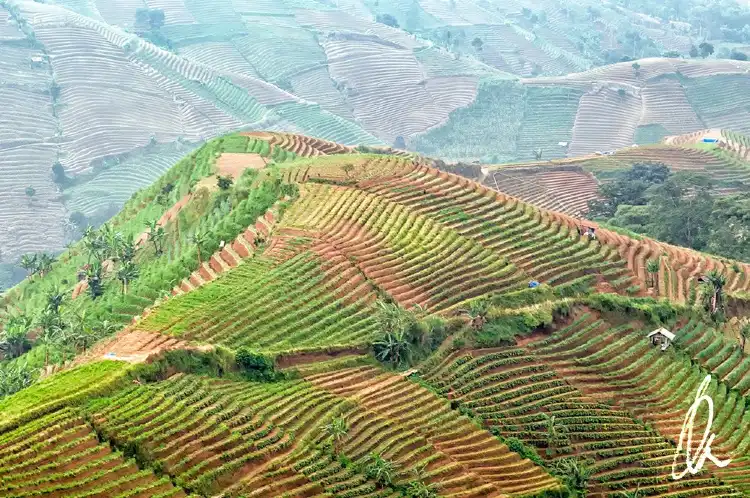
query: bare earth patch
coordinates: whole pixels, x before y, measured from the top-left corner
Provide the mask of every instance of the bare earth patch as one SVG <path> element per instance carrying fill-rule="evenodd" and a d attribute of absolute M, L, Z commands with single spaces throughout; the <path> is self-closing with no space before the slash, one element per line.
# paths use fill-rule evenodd
<path fill-rule="evenodd" d="M 210 350 L 212 346 L 194 346 L 170 336 L 152 332 L 125 329 L 109 340 L 101 342 L 85 354 L 76 359 L 76 363 L 83 363 L 94 360 L 103 359 L 117 360 L 132 363 L 139 363 L 147 361 L 149 357 L 169 350 L 180 349 Z"/>
<path fill-rule="evenodd" d="M 230 176 L 235 180 L 240 177 L 243 171 L 247 169 L 263 169 L 266 165 L 264 158 L 258 154 L 250 153 L 225 153 L 221 154 L 217 161 L 218 174 L 222 176 Z"/>

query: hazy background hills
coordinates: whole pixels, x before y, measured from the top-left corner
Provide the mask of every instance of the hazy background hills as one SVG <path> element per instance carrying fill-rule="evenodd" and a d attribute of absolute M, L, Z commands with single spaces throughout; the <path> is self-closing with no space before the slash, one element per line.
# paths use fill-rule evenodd
<path fill-rule="evenodd" d="M 447 159 L 492 162 L 560 157 L 661 140 L 662 136 L 711 127 L 750 131 L 750 63 L 743 61 L 750 45 L 750 11 L 732 2 L 600 2 L 432 0 L 73 0 L 59 1 L 1 0 L 0 17 L 0 289 L 23 275 L 16 265 L 22 253 L 60 250 L 86 226 L 107 220 L 135 190 L 151 183 L 174 162 L 205 140 L 234 129 L 249 128 L 296 131 L 348 144 L 392 145 Z"/>

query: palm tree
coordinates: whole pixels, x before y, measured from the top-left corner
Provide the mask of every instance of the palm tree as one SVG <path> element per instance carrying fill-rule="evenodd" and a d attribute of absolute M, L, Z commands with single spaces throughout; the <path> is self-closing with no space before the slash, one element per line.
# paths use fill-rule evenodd
<path fill-rule="evenodd" d="M 203 245 L 209 240 L 208 233 L 204 232 L 196 231 L 191 238 L 192 242 L 196 245 L 198 255 L 199 265 L 202 265 L 203 261 L 202 260 L 202 254 L 201 250 Z"/>
<path fill-rule="evenodd" d="M 42 277 L 52 269 L 52 265 L 56 262 L 56 258 L 53 256 L 46 253 L 40 253 L 38 260 L 37 267 L 41 277 Z"/>
<path fill-rule="evenodd" d="M 395 475 L 396 467 L 394 463 L 383 458 L 380 454 L 374 453 L 370 453 L 367 458 L 369 462 L 366 468 L 366 473 L 367 477 L 372 479 L 382 487 L 388 486 L 392 484 Z"/>
<path fill-rule="evenodd" d="M 407 340 L 405 332 L 403 330 L 396 332 L 387 332 L 379 339 L 373 343 L 373 348 L 377 359 L 382 362 L 390 363 L 395 367 L 407 363 L 411 355 L 411 343 Z"/>
<path fill-rule="evenodd" d="M 402 332 L 408 329 L 415 321 L 415 317 L 410 313 L 399 305 L 394 303 L 389 303 L 381 300 L 377 302 L 377 309 L 375 317 L 382 331 L 393 333 Z"/>
<path fill-rule="evenodd" d="M 348 425 L 345 419 L 341 415 L 333 418 L 331 422 L 322 428 L 323 433 L 334 443 L 334 447 L 348 434 Z"/>
<path fill-rule="evenodd" d="M 5 359 L 9 359 L 19 357 L 29 349 L 31 344 L 28 338 L 28 333 L 32 324 L 32 320 L 28 317 L 24 315 L 18 315 L 10 318 L 6 324 L 0 338 L 0 349 Z"/>
<path fill-rule="evenodd" d="M 705 287 L 703 296 L 704 304 L 704 308 L 713 315 L 724 308 L 724 297 L 723 288 L 726 284 L 727 280 L 725 275 L 716 270 L 712 270 L 700 280 Z"/>
<path fill-rule="evenodd" d="M 33 275 L 37 270 L 37 254 L 24 254 L 21 259 L 20 266 L 29 272 L 29 276 Z"/>
<path fill-rule="evenodd" d="M 54 313 L 59 315 L 59 309 L 65 299 L 65 295 L 60 289 L 56 288 L 52 288 L 47 292 L 46 297 L 47 302 L 46 307 Z"/>
<path fill-rule="evenodd" d="M 653 259 L 647 261 L 646 270 L 650 276 L 651 286 L 658 290 L 658 276 L 660 269 L 660 264 L 659 259 Z"/>
<path fill-rule="evenodd" d="M 428 485 L 421 481 L 411 481 L 408 486 L 407 491 L 409 497 L 416 498 L 435 498 L 438 496 L 436 492 L 430 489 Z"/>
<path fill-rule="evenodd" d="M 93 300 L 102 295 L 104 291 L 102 283 L 102 265 L 100 261 L 95 261 L 93 264 L 89 265 L 86 276 L 89 287 L 89 292 Z"/>
<path fill-rule="evenodd" d="M 49 362 L 49 351 L 51 347 L 59 345 L 63 336 L 62 327 L 58 324 L 43 326 L 42 324 L 42 331 L 36 340 L 36 344 L 44 346 L 45 350 L 45 370 L 48 366 Z"/>
<path fill-rule="evenodd" d="M 551 449 L 557 444 L 558 438 L 558 434 L 556 420 L 556 416 L 552 415 L 542 412 L 541 414 L 545 423 L 546 435 L 546 441 L 549 448 Z"/>
<path fill-rule="evenodd" d="M 163 251 L 162 243 L 164 238 L 166 234 L 163 227 L 157 225 L 157 221 L 146 222 L 146 225 L 149 230 L 149 239 L 153 244 L 157 255 L 161 255 Z"/>
<path fill-rule="evenodd" d="M 74 314 L 69 323 L 69 332 L 66 336 L 66 340 L 70 342 L 76 350 L 81 349 L 84 354 L 91 345 L 108 332 L 106 329 L 107 321 L 101 324 L 106 327 L 102 329 L 95 329 L 87 318 L 85 309 L 81 314 Z"/>
<path fill-rule="evenodd" d="M 138 268 L 133 261 L 126 261 L 120 268 L 117 273 L 117 278 L 121 281 L 123 288 L 123 295 L 127 294 L 128 284 L 132 281 L 138 278 L 139 274 Z"/>
<path fill-rule="evenodd" d="M 569 488 L 582 496 L 586 495 L 589 480 L 594 472 L 585 463 L 574 458 L 565 458 L 554 462 L 554 472 L 561 477 Z"/>

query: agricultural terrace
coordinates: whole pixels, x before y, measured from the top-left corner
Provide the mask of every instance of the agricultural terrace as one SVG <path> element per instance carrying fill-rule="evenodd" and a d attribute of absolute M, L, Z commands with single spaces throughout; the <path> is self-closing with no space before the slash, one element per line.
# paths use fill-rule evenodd
<path fill-rule="evenodd" d="M 716 371 L 710 393 L 718 409 L 712 430 L 719 434 L 713 448 L 715 455 L 736 455 L 739 460 L 728 468 L 701 472 L 676 482 L 670 477 L 675 447 L 686 412 L 705 373 L 698 365 L 711 369 L 724 362 L 724 357 L 708 351 L 678 345 L 676 354 L 666 354 L 650 346 L 645 334 L 651 331 L 637 321 L 615 326 L 593 310 L 577 309 L 567 320 L 557 324 L 551 336 L 533 338 L 513 347 L 457 351 L 434 359 L 420 377 L 454 404 L 478 417 L 490 431 L 505 438 L 516 438 L 545 451 L 545 456 L 554 462 L 572 456 L 589 461 L 592 473 L 589 493 L 595 496 L 610 496 L 621 490 L 639 491 L 648 495 L 693 496 L 740 496 L 749 484 L 744 456 L 750 441 L 742 428 L 746 417 L 744 398 L 736 391 L 729 392 L 724 380 L 731 369 Z M 721 340 L 713 333 L 692 322 L 674 331 L 681 341 L 689 342 L 705 335 Z"/>
<path fill-rule="evenodd" d="M 202 256 L 211 257 L 223 241 L 232 241 L 269 212 L 272 207 L 278 212 L 295 189 L 283 182 L 274 165 L 298 157 L 292 150 L 309 139 L 289 139 L 283 145 L 272 145 L 267 141 L 247 136 L 234 135 L 214 140 L 178 162 L 150 187 L 132 196 L 123 210 L 99 230 L 87 232 L 83 240 L 58 257 L 47 262 L 42 270 L 36 267 L 44 258 L 30 259 L 29 271 L 32 276 L 3 296 L 2 322 L 19 314 L 32 322 L 33 330 L 47 307 L 49 295 L 59 296 L 60 305 L 54 307 L 53 325 L 62 319 L 62 327 L 50 328 L 50 338 L 57 337 L 57 329 L 76 329 L 82 320 L 97 324 L 91 336 L 78 340 L 78 334 L 60 335 L 63 345 L 62 350 L 50 345 L 35 348 L 31 363 L 36 367 L 59 362 L 77 352 L 82 352 L 100 336 L 128 323 L 170 292 L 175 285 L 206 264 Z M 240 172 L 235 163 L 227 166 L 226 157 L 237 158 L 236 154 L 246 154 L 248 168 Z M 219 184 L 217 176 L 225 177 L 223 189 Z M 262 169 L 256 169 L 260 162 L 268 165 Z"/>
<path fill-rule="evenodd" d="M 231 497 L 323 494 L 370 497 L 400 496 L 396 491 L 415 482 L 446 495 L 470 493 L 485 496 L 524 496 L 561 488 L 560 482 L 539 466 L 511 451 L 507 446 L 449 407 L 449 403 L 426 389 L 400 376 L 370 365 L 307 374 L 310 379 L 280 380 L 271 383 L 178 372 L 163 381 L 149 365 L 133 369 L 128 377 L 141 380 L 112 385 L 105 391 L 84 393 L 45 415 L 0 431 L 0 464 L 4 471 L 0 484 L 2 496 L 27 496 L 27 492 L 63 493 L 67 496 L 183 496 L 190 495 Z M 66 393 L 88 380 L 86 370 L 97 363 L 52 377 L 68 379 L 55 387 Z M 347 420 L 346 436 L 333 441 L 327 428 L 338 419 Z M 387 475 L 371 473 L 373 455 L 389 463 Z M 14 406 L 20 394 L 7 399 L 6 406 Z M 191 363 L 189 357 L 183 357 L 182 368 Z M 404 403 L 404 399 L 420 400 L 420 404 Z M 158 469 L 159 479 L 151 469 Z"/>
<path fill-rule="evenodd" d="M 18 286 L 5 300 L 33 317 L 34 349 L 16 359 L 37 368 L 78 352 L 75 365 L 0 400 L 0 441 L 1 495 L 22 497 L 32 493 L 84 496 L 310 496 L 393 497 L 424 492 L 447 496 L 538 497 L 586 489 L 598 498 L 624 491 L 680 497 L 739 496 L 749 489 L 747 456 L 750 439 L 744 430 L 750 366 L 734 337 L 721 333 L 699 310 L 627 295 L 656 296 L 691 305 L 703 302 L 705 287 L 697 278 L 713 268 L 727 273 L 726 295 L 749 291 L 748 268 L 647 239 L 634 239 L 600 227 L 595 240 L 579 235 L 585 221 L 539 208 L 430 166 L 420 157 L 371 148 L 352 149 L 321 140 L 275 132 L 253 132 L 217 138 L 183 159 L 149 189 L 136 195 L 106 229 L 93 232 L 42 273 Z M 717 404 L 715 454 L 732 456 L 734 465 L 674 481 L 669 476 L 678 431 L 696 387 L 708 371 L 715 377 L 709 392 Z M 655 320 L 675 331 L 677 339 L 669 352 L 650 347 L 646 336 Z M 106 333 L 81 317 L 82 313 L 126 327 L 110 342 L 91 344 Z M 77 272 L 86 264 L 112 269 L 83 273 L 88 288 L 72 300 Z M 98 241 L 128 236 L 116 262 Z M 56 309 L 46 285 L 71 279 Z M 649 258 L 661 262 L 656 276 L 645 272 Z M 590 474 L 587 485 L 575 480 L 576 471 Z M 82 329 L 89 340 L 66 339 Z M 379 362 L 410 371 L 387 370 Z M 137 276 L 122 270 L 135 265 Z"/>
<path fill-rule="evenodd" d="M 534 280 L 563 288 L 597 280 L 610 289 L 626 290 L 635 284 L 624 260 L 613 247 L 579 236 L 575 227 L 553 221 L 541 212 L 461 178 L 420 165 L 407 158 L 385 155 L 336 155 L 315 159 L 299 159 L 283 164 L 283 177 L 299 183 L 300 198 L 284 211 L 279 222 L 276 214 L 252 227 L 220 253 L 228 267 L 237 267 L 229 271 L 213 260 L 173 293 L 177 295 L 154 309 L 134 327 L 140 330 L 169 334 L 181 339 L 236 348 L 249 345 L 267 353 L 330 348 L 362 347 L 372 342 L 378 327 L 372 319 L 376 299 L 385 294 L 405 308 L 417 307 L 431 313 L 451 313 L 479 296 L 519 291 Z M 254 257 L 243 256 L 234 263 L 223 253 L 229 249 L 237 253 L 251 245 Z"/>

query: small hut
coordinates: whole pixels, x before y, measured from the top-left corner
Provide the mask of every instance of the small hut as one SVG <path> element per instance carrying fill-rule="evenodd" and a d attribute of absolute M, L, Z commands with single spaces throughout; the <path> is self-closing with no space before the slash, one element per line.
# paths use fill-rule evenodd
<path fill-rule="evenodd" d="M 653 346 L 660 345 L 662 351 L 666 350 L 669 346 L 675 339 L 675 335 L 671 332 L 663 327 L 649 333 L 647 337 L 648 337 L 650 341 Z"/>

